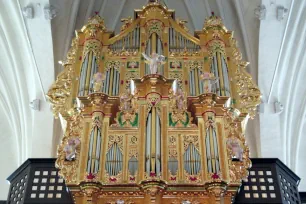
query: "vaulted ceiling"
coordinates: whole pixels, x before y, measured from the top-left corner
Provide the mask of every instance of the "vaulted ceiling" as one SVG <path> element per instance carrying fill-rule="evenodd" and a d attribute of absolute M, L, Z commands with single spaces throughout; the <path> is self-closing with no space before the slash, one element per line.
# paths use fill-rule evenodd
<path fill-rule="evenodd" d="M 61 130 L 59 120 L 54 120 L 45 96 L 46 92 L 62 68 L 58 61 L 64 59 L 71 42 L 75 30 L 79 30 L 96 11 L 104 18 L 108 30 L 120 31 L 121 23 L 119 19 L 133 15 L 133 10 L 146 4 L 147 0 L 22 0 L 10 1 L 0 0 L 0 133 L 0 161 L 1 165 L 0 178 L 0 199 L 6 199 L 8 185 L 4 179 L 25 160 L 30 157 L 56 157 L 56 147 L 61 137 Z M 306 26 L 305 22 L 306 14 L 306 1 L 291 0 L 162 0 L 166 5 L 176 11 L 176 17 L 187 20 L 190 32 L 202 29 L 204 19 L 214 13 L 222 18 L 227 28 L 234 31 L 234 35 L 237 39 L 244 59 L 250 62 L 248 70 L 260 87 L 262 94 L 262 103 L 259 110 L 259 116 L 249 122 L 247 130 L 247 139 L 253 157 L 278 157 L 300 176 L 306 179 L 306 174 L 303 170 L 306 166 L 306 145 L 304 133 L 306 129 L 305 119 L 306 115 L 306 87 L 303 79 L 306 74 L 305 38 Z M 51 5 L 56 12 L 56 17 L 51 20 L 45 17 L 44 9 Z M 265 6 L 265 15 L 260 21 L 254 11 L 260 4 Z M 21 10 L 27 6 L 33 7 L 33 18 L 26 17 Z M 40 110 L 35 110 L 28 105 L 35 99 L 40 99 Z M 276 11 L 282 6 L 288 10 L 283 19 L 278 19 L 279 15 Z M 306 183 L 301 183 L 301 189 L 306 191 Z M 284 109 L 278 112 L 281 103 Z"/>

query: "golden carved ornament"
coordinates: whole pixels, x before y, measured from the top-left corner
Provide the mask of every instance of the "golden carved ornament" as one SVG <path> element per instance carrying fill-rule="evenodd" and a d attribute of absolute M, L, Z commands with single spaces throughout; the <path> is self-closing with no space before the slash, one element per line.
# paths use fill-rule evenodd
<path fill-rule="evenodd" d="M 106 31 L 105 22 L 104 24 L 104 19 L 103 19 L 98 15 L 94 15 L 93 17 L 89 19 L 87 24 L 84 27 L 83 25 L 82 31 L 86 33 L 84 34 L 89 34 L 89 36 L 95 38 L 98 31 L 102 31 L 102 32 Z"/>
<path fill-rule="evenodd" d="M 136 56 L 138 55 L 138 51 L 130 51 L 126 50 L 123 46 L 122 50 L 118 51 L 113 50 L 109 49 L 108 50 L 107 54 L 110 56 Z"/>
<path fill-rule="evenodd" d="M 132 23 L 133 21 L 133 20 L 130 16 L 127 18 L 122 18 L 121 21 L 123 24 L 121 27 L 121 31 L 123 31 L 129 27 Z"/>
<path fill-rule="evenodd" d="M 208 106 L 214 106 L 216 103 L 216 95 L 212 93 L 205 93 L 207 94 L 203 94 L 199 96 L 199 98 L 201 102 L 201 104 Z"/>
<path fill-rule="evenodd" d="M 184 175 L 185 179 L 184 182 L 187 183 L 197 184 L 202 182 L 201 179 L 202 175 L 200 170 L 199 173 L 195 175 L 190 175 L 185 169 L 184 171 Z"/>
<path fill-rule="evenodd" d="M 229 163 L 229 167 L 230 179 L 231 183 L 236 183 L 240 184 L 242 180 L 247 181 L 248 171 L 249 168 L 251 168 L 251 161 L 249 158 L 249 148 L 247 147 L 245 147 L 245 151 L 243 155 L 243 161 L 241 162 L 234 162 L 230 161 Z"/>
<path fill-rule="evenodd" d="M 167 188 L 167 183 L 165 181 L 161 180 L 154 179 L 152 180 L 145 180 L 140 183 L 141 188 L 145 194 L 151 195 L 153 197 L 157 196 L 159 194 L 163 194 L 163 193 Z"/>
<path fill-rule="evenodd" d="M 223 197 L 227 189 L 227 184 L 223 181 L 219 180 L 221 181 L 216 181 L 211 183 L 207 183 L 206 185 L 206 189 L 209 193 L 210 194 L 214 195 L 217 198 L 215 199 L 220 199 L 220 197 Z"/>
<path fill-rule="evenodd" d="M 140 10 L 138 9 L 135 10 L 137 14 L 140 18 L 144 18 L 148 16 L 149 16 L 150 13 L 157 13 L 161 15 L 165 18 L 168 18 L 172 16 L 174 12 L 174 10 L 169 9 L 165 6 L 162 6 L 159 2 L 155 1 L 156 2 L 150 2 Z"/>
<path fill-rule="evenodd" d="M 55 117 L 57 118 L 59 114 L 66 115 L 67 111 L 65 107 L 66 102 L 71 93 L 72 79 L 74 75 L 73 67 L 72 64 L 74 64 L 76 58 L 78 38 L 74 38 L 70 49 L 67 54 L 67 58 L 65 59 L 63 63 L 64 69 L 57 77 L 56 81 L 52 84 L 46 96 L 51 104 L 52 106 L 52 110 Z"/>
<path fill-rule="evenodd" d="M 146 116 L 149 113 L 152 107 L 156 107 L 157 112 L 160 116 L 160 106 L 161 96 L 158 94 L 154 92 L 151 92 L 153 93 L 149 93 L 146 97 L 147 107 L 147 112 Z M 156 81 L 152 81 L 151 85 L 155 85 Z"/>
<path fill-rule="evenodd" d="M 103 93 L 98 92 L 94 92 L 90 94 L 88 98 L 90 99 L 91 103 L 92 104 L 96 107 L 100 107 L 104 106 L 107 103 L 108 97 L 109 96 Z"/>
<path fill-rule="evenodd" d="M 78 42 L 79 38 L 78 37 L 74 37 L 76 38 L 73 38 L 71 45 L 71 47 L 68 52 L 67 55 L 66 60 L 63 61 L 63 65 L 65 68 L 65 65 L 71 65 L 75 63 L 76 59 L 77 52 L 78 46 Z"/>
<path fill-rule="evenodd" d="M 61 114 L 65 115 L 66 111 L 65 106 L 67 98 L 69 97 L 71 93 L 72 77 L 72 72 L 71 66 L 66 66 L 66 70 L 65 68 L 64 71 L 60 73 L 56 80 L 52 85 L 49 90 L 46 96 L 47 96 L 48 99 L 52 106 L 52 110 L 55 117 L 57 118 L 59 114 Z"/>
<path fill-rule="evenodd" d="M 185 66 L 189 69 L 198 69 L 202 70 L 203 66 L 203 61 L 201 60 L 190 60 L 185 62 Z"/>
<path fill-rule="evenodd" d="M 261 94 L 259 88 L 256 86 L 251 77 L 244 69 L 245 68 L 239 68 L 237 72 L 235 77 L 237 86 L 237 91 L 239 95 L 242 110 L 241 111 L 249 114 L 251 118 L 254 118 L 256 114 L 257 106 L 260 104 L 261 100 Z"/>
<path fill-rule="evenodd" d="M 113 176 L 109 175 L 106 171 L 104 178 L 104 183 L 109 184 L 113 184 L 122 183 L 122 171 L 120 171 L 117 175 Z"/>
<path fill-rule="evenodd" d="M 234 61 L 238 68 L 235 73 L 235 77 L 237 90 L 240 100 L 239 100 L 241 105 L 242 106 L 237 108 L 241 108 L 241 112 L 249 114 L 251 118 L 255 118 L 257 106 L 261 103 L 261 94 L 259 89 L 257 85 L 254 83 L 250 74 L 246 72 L 245 68 L 249 63 L 245 61 L 242 60 L 242 56 L 240 51 L 239 51 L 237 47 L 237 43 L 236 39 L 232 38 L 230 38 L 230 44 L 232 48 L 233 46 L 233 51 Z"/>
<path fill-rule="evenodd" d="M 119 110 L 120 110 L 117 114 L 115 120 L 116 123 L 111 125 L 111 126 L 116 127 L 134 127 L 138 125 L 138 103 L 137 90 L 136 93 L 134 95 L 132 94 L 129 88 L 128 88 L 119 96 L 120 102 Z"/>
<path fill-rule="evenodd" d="M 128 175 L 128 183 L 136 183 L 137 181 L 137 176 L 138 174 L 136 170 L 134 175 L 132 175 L 129 170 Z"/>
<path fill-rule="evenodd" d="M 236 122 L 240 120 L 236 117 L 232 117 L 232 113 L 229 110 L 225 117 L 225 123 L 224 123 L 226 134 L 225 136 L 226 140 L 226 150 L 228 159 L 230 179 L 231 183 L 241 183 L 241 179 L 242 180 L 246 178 L 248 174 L 248 170 L 251 166 L 251 162 L 249 158 L 249 148 L 246 142 L 244 134 L 240 132 L 240 122 Z M 232 161 L 233 156 L 234 157 L 238 160 L 236 161 Z"/>
<path fill-rule="evenodd" d="M 147 32 L 147 36 L 148 38 L 153 34 L 151 33 L 156 33 L 157 35 L 161 37 L 162 35 L 163 30 L 164 26 L 162 21 L 156 20 L 152 20 L 148 21 L 146 25 Z"/>
<path fill-rule="evenodd" d="M 189 57 L 196 56 L 200 56 L 200 50 L 196 51 L 191 51 L 193 52 L 188 51 L 186 47 L 185 47 L 183 51 L 179 52 L 171 52 L 170 55 L 172 57 Z"/>
<path fill-rule="evenodd" d="M 219 40 L 213 40 L 211 41 L 207 44 L 209 56 L 210 60 L 211 59 L 213 58 L 216 52 L 218 52 L 222 54 L 224 56 L 226 56 L 225 49 L 225 43 L 223 41 Z"/>
<path fill-rule="evenodd" d="M 105 64 L 105 68 L 107 72 L 109 69 L 113 69 L 120 70 L 121 65 L 122 66 L 120 61 L 106 61 Z"/>
<path fill-rule="evenodd" d="M 80 185 L 81 192 L 88 197 L 91 197 L 95 194 L 98 194 L 99 193 L 101 188 L 101 184 L 96 182 L 81 182 Z M 91 198 L 87 200 L 90 204 L 92 202 Z"/>
<path fill-rule="evenodd" d="M 185 24 L 189 22 L 186 20 L 181 19 L 177 18 L 176 21 L 177 24 L 187 32 L 189 32 L 189 29 L 187 28 Z"/>
<path fill-rule="evenodd" d="M 183 138 L 184 152 L 186 151 L 190 143 L 192 143 L 199 152 L 200 154 L 199 147 L 199 136 L 197 135 L 184 135 Z"/>
<path fill-rule="evenodd" d="M 224 25 L 221 18 L 217 16 L 211 16 L 207 18 L 206 17 L 204 24 L 203 30 L 206 30 L 204 31 L 211 29 L 215 30 L 219 30 L 221 29 L 227 32 L 227 30 Z"/>
<path fill-rule="evenodd" d="M 181 71 L 175 71 L 173 72 L 169 72 L 169 78 L 172 79 L 177 79 L 178 83 L 178 87 L 182 89 L 183 85 L 183 72 Z"/>
<path fill-rule="evenodd" d="M 96 56 L 97 64 L 99 64 L 100 53 L 102 45 L 101 46 L 101 42 L 95 39 L 91 39 L 91 40 L 86 41 L 83 55 L 83 59 L 85 59 L 86 55 L 90 52 L 93 52 L 94 56 Z"/>
<path fill-rule="evenodd" d="M 117 143 L 119 148 L 121 151 L 122 153 L 123 151 L 123 135 L 110 135 L 108 136 L 108 140 L 107 153 L 115 142 L 116 143 Z"/>
<path fill-rule="evenodd" d="M 174 175 L 173 176 L 170 170 L 168 172 L 168 183 L 175 184 L 179 183 L 178 182 L 178 175 L 177 177 L 178 173 L 178 170 L 176 171 Z"/>
<path fill-rule="evenodd" d="M 80 144 L 76 149 L 76 153 L 75 160 L 71 161 L 67 161 L 66 158 L 65 147 L 68 142 L 69 139 L 73 139 L 76 138 L 80 140 L 81 138 L 81 132 L 83 128 L 83 117 L 81 113 L 75 113 L 71 118 L 71 122 L 70 124 L 69 131 L 66 131 L 61 143 L 58 148 L 57 155 L 58 153 L 58 157 L 56 161 L 56 167 L 60 169 L 59 171 L 59 175 L 63 176 L 65 180 L 66 184 L 72 183 L 76 183 L 77 181 L 77 174 L 79 163 L 79 157 L 81 148 Z"/>

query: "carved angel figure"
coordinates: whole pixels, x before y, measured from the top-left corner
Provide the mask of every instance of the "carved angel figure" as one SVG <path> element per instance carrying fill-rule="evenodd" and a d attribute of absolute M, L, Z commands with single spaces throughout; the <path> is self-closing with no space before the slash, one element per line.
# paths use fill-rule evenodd
<path fill-rule="evenodd" d="M 144 53 L 142 53 L 143 57 L 146 59 L 146 63 L 150 65 L 150 68 L 151 74 L 157 74 L 158 69 L 158 65 L 161 64 L 163 64 L 165 60 L 165 57 L 162 55 L 160 55 L 156 53 L 152 53 L 152 56 L 150 57 L 148 56 Z"/>
<path fill-rule="evenodd" d="M 216 91 L 215 89 L 215 85 L 218 81 L 218 78 L 215 77 L 213 73 L 205 72 L 200 75 L 200 76 L 202 79 L 204 83 L 204 93 L 212 93 Z"/>
<path fill-rule="evenodd" d="M 122 111 L 126 111 L 130 110 L 131 106 L 131 95 L 127 93 L 125 93 L 121 95 L 120 98 L 120 103 L 122 104 L 121 109 L 122 107 Z"/>
<path fill-rule="evenodd" d="M 174 89 L 172 89 L 169 91 L 170 95 L 170 105 L 172 109 L 173 112 L 184 112 L 186 109 L 186 100 L 184 92 L 180 88 L 176 88 L 176 90 Z"/>
<path fill-rule="evenodd" d="M 237 160 L 242 161 L 243 157 L 243 150 L 240 145 L 239 141 L 235 139 L 229 139 L 227 143 L 228 148 L 230 151 L 231 156 L 232 154 L 232 159 L 236 159 Z"/>
<path fill-rule="evenodd" d="M 95 75 L 94 73 L 93 80 L 93 91 L 95 92 L 99 92 L 101 91 L 103 86 L 103 82 L 105 79 L 105 74 L 98 72 Z"/>
<path fill-rule="evenodd" d="M 120 110 L 126 112 L 128 112 L 135 108 L 134 105 L 135 107 L 135 101 L 133 100 L 134 98 L 133 94 L 132 94 L 130 89 L 127 89 L 120 97 Z"/>
<path fill-rule="evenodd" d="M 66 160 L 71 161 L 75 159 L 76 153 L 76 148 L 80 143 L 80 141 L 77 137 L 76 139 L 69 139 L 67 144 L 66 144 L 64 148 L 64 152 L 66 153 L 66 157 L 65 155 Z"/>
<path fill-rule="evenodd" d="M 177 109 L 183 111 L 184 109 L 184 104 L 185 100 L 183 91 L 181 90 L 183 89 L 178 89 L 177 94 L 176 92 L 175 97 Z"/>

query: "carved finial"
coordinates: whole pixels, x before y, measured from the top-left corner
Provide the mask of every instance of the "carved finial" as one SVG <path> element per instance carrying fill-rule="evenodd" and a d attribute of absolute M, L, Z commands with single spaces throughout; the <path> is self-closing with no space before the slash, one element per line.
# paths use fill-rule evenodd
<path fill-rule="evenodd" d="M 95 12 L 95 15 L 93 17 L 89 18 L 88 22 L 82 29 L 82 30 L 89 29 L 94 29 L 98 28 L 104 31 L 105 29 L 106 31 L 105 22 L 104 24 L 104 19 L 102 18 Z"/>
<path fill-rule="evenodd" d="M 212 16 L 209 16 L 211 17 L 205 19 L 203 30 L 211 28 L 215 28 L 220 27 L 226 30 L 226 28 L 225 28 L 221 18 L 217 16 L 214 16 L 214 12 L 212 12 Z"/>

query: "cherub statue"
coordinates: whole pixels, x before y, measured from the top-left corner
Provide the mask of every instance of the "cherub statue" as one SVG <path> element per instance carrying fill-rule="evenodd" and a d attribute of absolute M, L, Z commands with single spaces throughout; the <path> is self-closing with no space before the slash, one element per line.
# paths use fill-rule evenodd
<path fill-rule="evenodd" d="M 213 73 L 205 72 L 200 75 L 200 76 L 204 82 L 204 93 L 211 93 L 216 91 L 215 89 L 215 85 L 218 81 L 218 78 L 215 77 Z"/>
<path fill-rule="evenodd" d="M 123 93 L 120 97 L 120 106 L 121 104 L 120 109 L 122 111 L 130 111 L 132 108 L 132 104 L 133 94 L 132 96 L 131 92 L 129 88 L 127 91 Z"/>
<path fill-rule="evenodd" d="M 150 68 L 151 74 L 157 74 L 158 69 L 158 65 L 160 64 L 164 64 L 165 58 L 163 55 L 160 55 L 154 52 L 153 51 L 151 58 L 144 53 L 142 53 L 143 57 L 147 60 L 145 62 L 150 65 Z"/>
<path fill-rule="evenodd" d="M 95 92 L 99 92 L 101 91 L 103 86 L 103 82 L 105 79 L 105 74 L 98 72 L 94 74 L 93 79 L 93 91 Z"/>
<path fill-rule="evenodd" d="M 178 93 L 175 93 L 176 106 L 179 111 L 184 111 L 184 107 L 185 99 L 184 94 L 182 90 L 182 89 L 179 88 L 177 92 Z"/>
<path fill-rule="evenodd" d="M 71 161 L 73 161 L 75 159 L 76 153 L 76 147 L 80 144 L 80 140 L 77 138 L 75 139 L 69 139 L 67 144 L 66 144 L 64 148 L 64 152 L 66 153 L 66 157 L 65 155 L 66 160 Z"/>
<path fill-rule="evenodd" d="M 243 150 L 240 145 L 239 141 L 238 141 L 235 139 L 229 139 L 229 141 L 227 143 L 228 149 L 229 149 L 232 156 L 232 160 L 233 159 L 237 160 L 242 161 L 243 154 Z"/>

